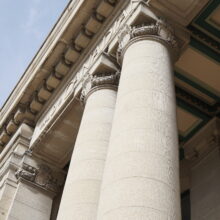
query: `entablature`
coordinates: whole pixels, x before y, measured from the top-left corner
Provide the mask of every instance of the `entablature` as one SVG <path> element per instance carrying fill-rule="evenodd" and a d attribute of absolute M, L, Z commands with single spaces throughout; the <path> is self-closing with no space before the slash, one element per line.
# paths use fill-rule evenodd
<path fill-rule="evenodd" d="M 84 80 L 88 75 L 93 74 L 93 70 L 98 64 L 100 67 L 99 60 L 104 56 L 103 53 L 107 52 L 109 59 L 113 59 L 116 63 L 116 56 L 118 44 L 118 40 L 122 30 L 126 25 L 133 25 L 143 21 L 153 22 L 157 21 L 158 17 L 150 10 L 148 9 L 148 5 L 142 1 L 131 1 L 130 3 L 123 11 L 107 30 L 107 32 L 97 44 L 96 46 L 84 62 L 76 73 L 74 71 L 66 85 L 63 85 L 64 90 L 59 94 L 55 100 L 54 104 L 51 103 L 50 107 L 44 113 L 38 121 L 36 125 L 34 134 L 32 138 L 31 145 L 32 148 L 40 141 L 42 140 L 42 136 L 49 131 L 49 129 L 53 123 L 54 119 L 56 119 L 58 114 L 67 106 L 68 100 L 72 100 L 75 98 L 79 97 L 78 93 L 82 90 L 82 85 Z M 181 48 L 183 49 L 188 42 L 188 32 L 184 32 L 183 28 L 180 30 L 176 31 L 177 35 L 178 35 Z M 108 64 L 104 64 L 104 61 L 102 61 L 102 66 L 108 66 Z"/>
<path fill-rule="evenodd" d="M 41 157 L 46 158 L 52 163 L 56 163 L 63 168 L 70 158 L 73 147 L 75 141 L 74 137 L 77 132 L 75 128 L 79 128 L 79 122 L 76 118 L 80 118 L 79 107 L 79 101 L 86 79 L 89 78 L 95 74 L 102 74 L 107 75 L 116 72 L 120 69 L 120 64 L 117 63 L 117 57 L 119 41 L 119 36 L 124 27 L 128 25 L 134 25 L 141 21 L 157 22 L 158 17 L 148 9 L 148 5 L 142 1 L 132 1 L 125 8 L 106 28 L 103 35 L 102 35 L 87 55 L 77 70 L 72 70 L 72 75 L 64 82 L 63 82 L 61 90 L 57 93 L 49 104 L 45 106 L 45 110 L 36 123 L 35 130 L 30 144 L 30 148 Z M 182 31 L 176 33 L 181 33 L 180 44 L 183 49 L 188 40 L 187 35 Z M 65 135 L 71 131 L 75 134 L 70 136 L 72 141 L 71 144 L 69 138 Z M 72 126 L 66 123 L 67 120 L 71 121 Z M 60 140 L 65 137 L 62 144 Z M 69 109 L 72 109 L 72 116 Z M 61 137 L 58 141 L 57 136 Z"/>
<path fill-rule="evenodd" d="M 1 111 L 0 122 L 1 126 L 0 145 L 4 148 L 18 128 L 20 123 L 24 122 L 36 128 L 31 143 L 32 149 L 44 137 L 55 124 L 57 120 L 65 111 L 69 105 L 77 100 L 82 89 L 82 84 L 86 76 L 91 73 L 91 69 L 103 53 L 107 53 L 110 59 L 116 61 L 116 56 L 118 45 L 118 36 L 122 28 L 126 25 L 136 25 L 141 23 L 146 19 L 150 22 L 159 17 L 166 17 L 174 28 L 180 44 L 183 49 L 189 41 L 189 35 L 184 26 L 190 22 L 207 2 L 207 0 L 201 2 L 191 3 L 192 8 L 185 13 L 182 12 L 180 2 L 169 1 L 164 9 L 163 1 L 156 0 L 145 1 L 137 0 L 127 1 L 117 0 L 81 0 L 77 1 L 71 1 L 65 10 L 60 19 L 46 40 L 44 44 L 30 65 L 9 99 Z M 167 8 L 175 9 L 175 3 L 177 10 L 172 15 Z M 185 1 L 184 7 L 189 7 L 191 2 Z M 187 22 L 183 22 L 186 17 Z M 151 14 L 151 9 L 154 13 Z M 154 12 L 157 16 L 155 18 Z"/>

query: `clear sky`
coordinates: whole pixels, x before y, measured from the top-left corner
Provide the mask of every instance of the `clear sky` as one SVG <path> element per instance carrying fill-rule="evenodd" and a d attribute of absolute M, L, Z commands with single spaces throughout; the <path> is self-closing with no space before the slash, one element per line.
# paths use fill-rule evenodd
<path fill-rule="evenodd" d="M 0 0 L 0 109 L 8 97 L 30 62 L 40 47 L 55 23 L 70 0 Z"/>

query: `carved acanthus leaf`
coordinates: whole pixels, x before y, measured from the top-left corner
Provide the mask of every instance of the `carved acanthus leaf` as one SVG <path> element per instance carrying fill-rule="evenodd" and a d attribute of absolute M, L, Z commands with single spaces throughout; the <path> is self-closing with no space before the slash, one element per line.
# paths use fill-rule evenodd
<path fill-rule="evenodd" d="M 88 75 L 88 77 L 84 80 L 82 93 L 81 94 L 81 102 L 85 103 L 85 99 L 89 92 L 94 88 L 96 88 L 106 86 L 117 86 L 118 84 L 120 75 L 119 72 L 114 72 L 116 73 L 103 73 L 92 75 Z"/>
<path fill-rule="evenodd" d="M 125 26 L 118 38 L 119 44 L 117 53 L 117 57 L 118 61 L 121 61 L 123 55 L 123 51 L 124 49 L 128 44 L 131 40 L 140 37 L 145 37 L 143 36 L 155 38 L 159 40 L 163 41 L 168 44 L 175 54 L 178 54 L 179 49 L 178 42 L 175 36 L 173 28 L 168 24 L 162 20 L 158 20 L 157 22 L 150 24 L 145 24 L 137 26 Z"/>

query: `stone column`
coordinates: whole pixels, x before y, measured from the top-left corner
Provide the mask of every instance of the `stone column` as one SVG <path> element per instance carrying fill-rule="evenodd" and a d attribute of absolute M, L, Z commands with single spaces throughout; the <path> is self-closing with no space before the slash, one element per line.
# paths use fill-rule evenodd
<path fill-rule="evenodd" d="M 85 81 L 84 85 L 84 89 L 82 92 L 82 100 L 86 103 L 80 127 L 78 134 L 71 161 L 65 186 L 58 215 L 58 220 L 71 220 L 75 219 L 80 220 L 96 220 L 97 212 L 97 208 L 100 192 L 100 188 L 109 140 L 116 98 L 116 87 L 115 85 L 118 80 L 118 74 L 107 74 L 103 75 L 95 75 Z"/>
<path fill-rule="evenodd" d="M 118 59 L 123 60 L 122 69 L 111 135 L 109 148 L 105 168 L 98 212 L 98 220 L 139 220 L 143 219 L 162 220 L 181 220 L 180 207 L 179 172 L 178 145 L 176 119 L 176 108 L 174 86 L 173 80 L 172 59 L 177 51 L 177 43 L 173 35 L 172 29 L 162 21 L 158 20 L 154 24 L 137 27 L 126 27 L 120 36 Z"/>

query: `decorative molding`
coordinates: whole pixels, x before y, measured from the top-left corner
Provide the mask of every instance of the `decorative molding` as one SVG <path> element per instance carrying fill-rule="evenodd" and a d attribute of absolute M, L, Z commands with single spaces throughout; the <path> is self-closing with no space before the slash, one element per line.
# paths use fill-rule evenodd
<path fill-rule="evenodd" d="M 205 114 L 210 117 L 215 116 L 216 116 L 217 112 L 218 112 L 218 108 L 217 104 L 212 106 L 203 101 L 192 94 L 191 94 L 182 88 L 177 86 L 175 88 L 176 93 L 176 97 L 179 98 L 184 101 L 188 104 L 193 106 L 197 108 L 197 109 Z"/>
<path fill-rule="evenodd" d="M 130 26 L 126 25 L 119 36 L 119 45 L 117 53 L 117 58 L 120 63 L 122 60 L 123 54 L 126 48 L 129 44 L 130 43 L 141 38 L 141 37 L 145 37 L 151 39 L 155 39 L 159 41 L 164 42 L 168 45 L 171 50 L 172 48 L 172 52 L 175 58 L 178 56 L 179 52 L 179 45 L 177 40 L 175 36 L 173 28 L 167 23 L 160 19 L 154 22 L 156 23 L 149 24 L 145 24 L 138 26 Z"/>
<path fill-rule="evenodd" d="M 88 77 L 91 67 L 92 69 L 94 64 L 100 57 L 104 51 L 108 50 L 108 46 L 118 35 L 120 31 L 127 21 L 138 7 L 142 3 L 139 1 L 131 1 L 127 6 L 122 12 L 115 22 L 110 26 L 108 32 L 104 35 L 99 43 L 96 48 L 92 51 L 83 64 L 73 76 L 69 81 L 65 87 L 66 89 L 60 92 L 58 97 L 53 105 L 46 111 L 44 113 L 38 121 L 35 128 L 34 134 L 31 141 L 31 148 L 33 148 L 39 142 L 40 142 L 49 129 L 53 119 L 61 110 L 63 108 L 66 106 L 68 101 L 75 96 L 75 98 L 81 89 L 83 81 Z"/>
<path fill-rule="evenodd" d="M 23 164 L 22 168 L 18 169 L 15 173 L 16 178 L 19 180 L 19 179 L 23 179 L 33 183 L 35 185 L 50 191 L 55 192 L 59 192 L 61 185 L 60 183 L 59 185 L 58 179 L 54 178 L 52 169 L 48 166 L 44 164 L 39 165 L 39 167 L 37 168 L 27 164 Z"/>
<path fill-rule="evenodd" d="M 219 42 L 218 42 L 205 33 L 204 33 L 195 27 L 191 25 L 187 27 L 191 32 L 191 38 L 190 45 L 198 50 L 207 56 L 211 58 L 215 61 L 220 62 L 220 55 L 219 57 L 220 51 L 220 46 Z"/>
<path fill-rule="evenodd" d="M 114 73 L 102 73 L 93 75 L 89 75 L 84 81 L 82 87 L 83 88 L 81 93 L 80 100 L 83 103 L 85 103 L 88 96 L 89 94 L 90 96 L 91 92 L 94 88 L 99 89 L 113 86 L 114 88 L 118 85 L 120 74 L 118 71 Z"/>
<path fill-rule="evenodd" d="M 16 148 L 23 148 L 24 150 L 18 152 L 20 153 L 27 149 L 28 149 L 31 138 L 33 134 L 33 128 L 24 123 L 22 123 L 19 127 L 16 132 L 10 140 L 7 145 L 2 151 L 0 157 L 0 168 L 4 162 L 4 161 L 8 160 L 13 152 L 15 151 L 17 152 Z"/>
<path fill-rule="evenodd" d="M 198 29 L 192 25 L 191 25 L 189 26 L 188 27 L 188 28 L 191 32 L 191 36 L 192 36 L 206 45 L 210 47 L 210 48 L 218 53 L 220 53 L 220 46 L 219 42 L 212 38 L 208 35 Z"/>
<path fill-rule="evenodd" d="M 220 35 L 219 26 L 218 26 L 213 22 L 209 19 L 211 18 L 213 13 L 215 13 L 215 11 L 220 5 L 220 1 L 218 0 L 211 0 L 213 1 L 209 1 L 209 2 L 207 5 L 194 20 L 191 25 L 210 36 L 212 38 L 219 42 Z"/>
<path fill-rule="evenodd" d="M 48 36 L 44 44 L 35 57 L 27 69 L 24 76 L 16 87 L 13 93 L 1 110 L 0 115 L 0 134 L 3 132 L 3 126 L 7 126 L 13 115 L 21 103 L 23 98 L 25 99 L 25 108 L 24 112 L 30 110 L 33 119 L 30 124 L 36 125 L 35 124 L 37 117 L 43 109 L 46 103 L 62 81 L 69 72 L 73 66 L 76 67 L 78 60 L 88 46 L 91 42 L 95 35 L 101 28 L 103 21 L 107 19 L 116 7 L 118 0 L 104 0 L 98 1 L 93 10 L 91 10 L 91 2 L 88 0 L 80 0 L 76 1 L 70 1 L 56 25 L 52 31 Z M 0 135 L 0 148 L 6 147 L 5 146 L 16 131 L 14 128 L 10 137 L 3 134 L 3 137 Z M 80 9 L 90 12 L 79 16 L 81 21 L 76 17 L 76 12 Z M 71 34 L 72 38 L 71 39 L 68 33 L 68 29 L 73 30 L 73 26 L 78 28 Z M 102 12 L 108 10 L 108 14 L 102 14 Z M 73 46 L 74 50 L 70 50 Z M 5 141 L 1 141 L 2 137 Z M 23 91 L 28 90 L 28 93 Z M 76 24 L 72 25 L 74 21 Z M 71 59 L 66 59 L 68 57 Z"/>
<path fill-rule="evenodd" d="M 18 169 L 15 173 L 15 175 L 17 179 L 22 178 L 29 181 L 34 182 L 37 174 L 37 169 L 31 166 L 27 165 L 23 165 L 23 168 L 22 169 Z"/>
<path fill-rule="evenodd" d="M 197 163 L 203 158 L 210 152 L 217 147 L 220 149 L 220 122 L 218 118 L 213 118 L 210 122 L 205 125 L 202 129 L 187 142 L 183 145 L 184 150 L 186 159 L 191 161 L 193 165 Z"/>

